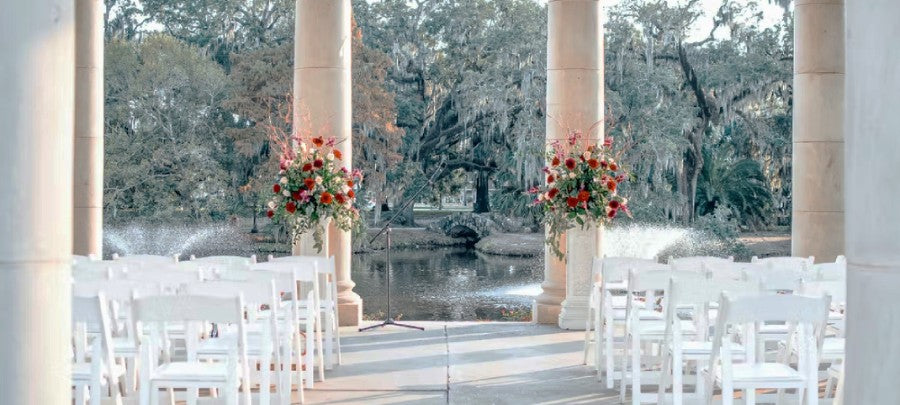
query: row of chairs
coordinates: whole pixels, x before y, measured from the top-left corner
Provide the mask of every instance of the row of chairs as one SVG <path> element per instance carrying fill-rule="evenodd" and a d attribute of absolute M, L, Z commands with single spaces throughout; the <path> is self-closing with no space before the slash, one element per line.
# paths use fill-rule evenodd
<path fill-rule="evenodd" d="M 682 403 L 683 363 L 694 362 L 696 374 L 696 396 L 710 398 L 702 383 L 707 382 L 710 390 L 716 382 L 724 389 L 735 389 L 733 384 L 747 375 L 722 373 L 706 382 L 700 372 L 703 366 L 732 370 L 733 361 L 738 360 L 773 373 L 787 376 L 785 368 L 766 365 L 766 346 L 777 342 L 782 352 L 780 364 L 799 359 L 796 347 L 797 337 L 803 323 L 815 327 L 819 344 L 815 364 L 821 359 L 839 367 L 843 357 L 843 342 L 841 337 L 824 338 L 826 324 L 839 331 L 843 313 L 845 261 L 841 257 L 834 263 L 812 265 L 812 258 L 783 258 L 755 259 L 750 263 L 735 263 L 731 258 L 694 257 L 669 260 L 665 266 L 653 260 L 626 258 L 595 259 L 594 272 L 597 280 L 590 298 L 591 315 L 586 323 L 584 361 L 588 362 L 590 348 L 594 349 L 594 362 L 598 375 L 611 389 L 616 381 L 620 382 L 620 398 L 624 403 L 626 390 L 630 384 L 633 404 L 670 400 L 677 404 Z M 736 328 L 744 332 L 740 339 L 734 335 L 732 325 L 745 323 L 735 314 L 729 320 L 723 306 L 726 299 L 734 301 L 747 297 L 758 307 L 752 327 Z M 816 315 L 829 314 L 824 318 L 802 318 L 788 311 L 767 312 L 766 308 L 782 305 L 823 305 L 822 302 L 801 304 L 809 296 L 835 298 L 830 311 L 818 311 Z M 641 393 L 642 375 L 654 378 L 661 389 L 657 394 Z M 789 293 L 805 293 L 801 300 L 778 304 Z M 644 358 L 661 368 L 645 371 Z M 748 404 L 754 400 L 755 390 L 746 387 Z M 794 378 L 812 369 L 794 369 Z M 728 346 L 727 356 L 720 349 L 716 344 Z M 794 383 L 793 387 L 802 395 L 804 388 Z M 671 394 L 664 392 L 670 383 L 673 388 Z M 732 398 L 726 394 L 722 399 L 728 404 Z M 806 383 L 815 382 L 816 378 L 801 379 Z M 661 298 L 656 298 L 659 291 L 665 291 Z M 773 381 L 754 381 L 764 385 Z M 839 372 L 833 372 L 832 377 L 840 377 Z M 620 340 L 615 334 L 622 331 Z"/>
<path fill-rule="evenodd" d="M 276 377 L 274 401 L 290 404 L 291 385 L 295 385 L 303 401 L 303 387 L 312 388 L 316 368 L 320 380 L 324 380 L 324 370 L 340 363 L 340 340 L 333 258 L 300 257 L 272 258 L 267 263 L 255 263 L 255 258 L 229 257 L 193 258 L 185 263 L 165 256 L 127 256 L 110 261 L 76 259 L 73 269 L 74 385 L 77 404 L 85 403 L 89 392 L 92 405 L 105 396 L 117 401 L 137 391 L 141 404 L 158 403 L 159 390 L 164 388 L 173 399 L 176 389 L 183 390 L 188 404 L 196 403 L 201 387 L 216 397 L 221 390 L 226 403 L 250 403 L 251 386 L 259 385 L 259 404 L 273 403 L 271 391 L 273 373 Z M 323 343 L 323 327 L 327 332 Z"/>

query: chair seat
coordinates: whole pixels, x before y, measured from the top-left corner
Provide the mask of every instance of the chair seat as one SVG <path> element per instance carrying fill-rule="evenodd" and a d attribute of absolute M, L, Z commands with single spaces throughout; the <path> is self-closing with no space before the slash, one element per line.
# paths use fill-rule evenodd
<path fill-rule="evenodd" d="M 712 353 L 713 342 L 709 341 L 682 341 L 682 353 L 686 356 L 700 356 L 707 357 Z M 735 343 L 731 345 L 732 351 L 732 356 L 742 359 L 746 349 L 741 345 Z"/>
<path fill-rule="evenodd" d="M 237 345 L 237 335 L 231 333 L 215 338 L 206 339 L 198 343 L 197 350 L 198 357 L 223 357 L 232 352 Z M 259 335 L 249 335 L 247 338 L 247 356 L 257 358 L 271 355 L 273 353 L 271 341 L 265 344 L 263 337 Z"/>
<path fill-rule="evenodd" d="M 192 383 L 200 383 L 221 384 L 227 382 L 228 373 L 226 362 L 173 362 L 164 364 L 155 370 L 152 377 L 153 382 L 164 385 L 171 383 L 177 386 L 181 383 L 187 382 Z M 236 375 L 241 375 L 236 370 Z"/>
<path fill-rule="evenodd" d="M 666 328 L 666 324 L 664 321 L 651 320 L 647 321 L 641 321 L 638 325 L 641 338 L 654 339 L 660 339 L 665 334 Z M 681 321 L 681 325 L 682 335 L 692 335 L 696 334 L 696 328 L 692 322 L 688 321 Z"/>
<path fill-rule="evenodd" d="M 757 363 L 755 364 L 733 364 L 733 369 L 732 374 L 735 385 L 774 382 L 779 384 L 792 383 L 802 384 L 805 379 L 798 371 L 786 365 L 779 363 Z M 721 368 L 717 368 L 716 373 L 716 382 L 721 383 L 722 379 Z"/>
<path fill-rule="evenodd" d="M 766 324 L 761 326 L 760 327 L 758 333 L 762 335 L 785 335 L 789 333 L 789 329 L 788 325 L 784 324 Z"/>
<path fill-rule="evenodd" d="M 125 337 L 114 337 L 112 339 L 114 356 L 119 357 L 136 357 L 138 354 L 138 349 L 136 344 L 131 338 Z"/>
<path fill-rule="evenodd" d="M 72 378 L 73 382 L 86 383 L 90 382 L 92 378 L 91 371 L 91 363 L 84 362 L 82 363 L 73 363 L 72 368 Z M 115 379 L 124 374 L 125 370 L 124 366 L 117 364 L 113 365 L 114 380 Z M 104 367 L 101 372 L 103 377 L 106 377 L 106 368 Z"/>
<path fill-rule="evenodd" d="M 821 351 L 821 357 L 826 359 L 830 359 L 843 358 L 845 351 L 845 338 L 839 337 L 832 337 L 828 338 L 824 338 Z"/>

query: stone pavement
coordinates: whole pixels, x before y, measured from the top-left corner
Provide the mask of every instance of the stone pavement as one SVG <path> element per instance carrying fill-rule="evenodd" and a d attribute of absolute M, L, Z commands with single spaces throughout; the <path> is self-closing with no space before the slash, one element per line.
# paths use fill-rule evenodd
<path fill-rule="evenodd" d="M 597 381 L 591 368 L 581 364 L 583 332 L 569 332 L 550 326 L 521 323 L 477 322 L 409 322 L 427 328 L 424 332 L 394 327 L 360 333 L 353 329 L 343 329 L 343 364 L 326 373 L 326 381 L 316 383 L 314 389 L 306 391 L 306 404 L 580 404 L 618 404 L 616 392 L 605 390 Z"/>

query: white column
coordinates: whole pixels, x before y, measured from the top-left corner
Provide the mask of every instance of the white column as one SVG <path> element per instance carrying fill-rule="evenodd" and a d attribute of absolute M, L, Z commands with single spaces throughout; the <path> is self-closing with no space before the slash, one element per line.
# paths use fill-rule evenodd
<path fill-rule="evenodd" d="M 566 138 L 568 129 L 586 131 L 595 123 L 603 119 L 603 94 L 604 90 L 602 13 L 600 0 L 549 0 L 548 5 L 547 91 L 547 105 L 546 136 L 548 142 Z M 587 297 L 580 298 L 582 289 L 581 280 L 589 280 L 590 265 L 582 268 L 576 264 L 587 262 L 600 252 L 592 244 L 581 241 L 561 241 L 563 245 L 584 244 L 585 248 L 574 252 L 567 252 L 567 260 L 575 264 L 569 266 L 546 253 L 544 290 L 537 300 L 535 319 L 542 323 L 556 323 L 565 328 L 583 328 L 586 311 Z M 601 124 L 599 130 L 585 135 L 595 141 L 603 137 L 603 129 Z M 548 319 L 553 310 L 560 314 L 556 319 Z M 599 239 L 599 235 L 593 235 L 590 239 Z M 566 282 L 573 277 L 573 283 Z M 579 238 L 584 237 L 579 231 Z M 568 234 L 567 239 L 574 237 Z"/>
<path fill-rule="evenodd" d="M 0 9 L 0 123 L 0 229 L 0 338 L 0 404 L 69 404 L 72 400 L 70 379 L 71 303 L 69 282 L 72 256 L 72 177 L 74 49 L 74 17 L 73 2 L 64 0 L 34 0 L 30 1 L 3 1 Z"/>
<path fill-rule="evenodd" d="M 296 0 L 294 87 L 294 123 L 301 128 L 317 133 L 327 131 L 326 135 L 335 136 L 347 167 L 351 170 L 352 154 L 351 43 L 351 0 Z M 351 233 L 337 230 L 332 226 L 329 231 L 329 251 L 335 256 L 338 286 L 339 317 L 342 325 L 357 325 L 361 319 L 362 299 L 352 290 L 355 285 L 351 278 Z"/>
<path fill-rule="evenodd" d="M 844 79 L 843 0 L 796 0 L 795 5 L 795 33 L 793 133 L 792 204 L 792 255 L 797 256 L 815 256 L 817 262 L 833 261 L 836 256 L 844 253 L 844 137 L 843 133 Z"/>
<path fill-rule="evenodd" d="M 864 2 L 848 2 L 846 9 L 846 113 L 845 117 L 846 149 L 846 235 L 848 264 L 847 347 L 845 394 L 845 404 L 900 404 L 900 352 L 897 341 L 900 331 L 900 198 L 900 96 L 900 49 L 896 40 L 900 37 L 900 3 L 895 0 L 872 0 Z"/>
<path fill-rule="evenodd" d="M 85 255 L 92 254 L 102 255 L 102 219 L 104 144 L 104 87 L 103 74 L 104 30 L 103 21 L 104 5 L 103 0 L 75 0 L 76 49 L 75 56 L 75 86 L 74 191 L 74 207 L 73 250 L 75 254 Z"/>

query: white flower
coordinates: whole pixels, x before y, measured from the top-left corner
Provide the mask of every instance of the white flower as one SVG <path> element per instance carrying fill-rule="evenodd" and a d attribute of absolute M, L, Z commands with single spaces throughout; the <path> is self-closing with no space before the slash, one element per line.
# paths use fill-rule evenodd
<path fill-rule="evenodd" d="M 316 176 L 315 181 L 317 185 L 321 185 L 323 181 L 323 178 L 320 176 Z"/>
<path fill-rule="evenodd" d="M 274 210 L 276 207 L 276 205 L 274 201 L 269 201 L 268 204 L 269 209 L 270 209 Z"/>
<path fill-rule="evenodd" d="M 305 153 L 307 150 L 307 144 L 304 142 L 300 144 L 300 147 L 301 151 Z"/>
<path fill-rule="evenodd" d="M 589 160 L 591 157 L 591 155 L 589 151 L 585 151 L 582 156 L 585 160 Z"/>
<path fill-rule="evenodd" d="M 350 187 L 345 184 L 344 185 L 342 188 L 342 192 L 345 194 L 348 193 L 351 189 Z"/>
<path fill-rule="evenodd" d="M 283 190 L 282 193 L 285 197 L 289 197 L 290 196 L 290 192 L 287 190 Z"/>
<path fill-rule="evenodd" d="M 288 179 L 285 177 L 281 177 L 280 182 L 282 184 L 286 184 L 288 183 Z"/>
<path fill-rule="evenodd" d="M 326 155 L 326 159 L 330 161 L 335 159 L 335 157 L 333 153 L 329 153 Z"/>
<path fill-rule="evenodd" d="M 576 174 L 573 172 L 572 172 L 568 174 L 568 176 L 570 179 L 574 179 L 576 178 Z"/>

